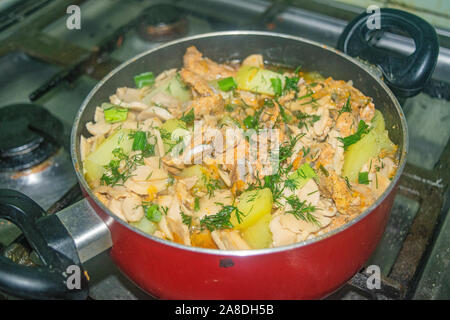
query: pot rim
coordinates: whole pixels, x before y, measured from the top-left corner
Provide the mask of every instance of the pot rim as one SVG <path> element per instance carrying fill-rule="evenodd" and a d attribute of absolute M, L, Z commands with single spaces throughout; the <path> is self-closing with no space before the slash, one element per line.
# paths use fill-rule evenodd
<path fill-rule="evenodd" d="M 280 33 L 263 31 L 241 30 L 235 31 L 226 31 L 206 33 L 178 39 L 144 52 L 124 62 L 106 75 L 90 92 L 83 102 L 76 115 L 73 125 L 71 135 L 71 156 L 73 165 L 79 182 L 92 200 L 106 213 L 117 222 L 146 238 L 164 245 L 170 246 L 178 249 L 190 251 L 194 253 L 201 253 L 213 255 L 240 257 L 262 255 L 281 252 L 299 248 L 310 245 L 323 240 L 344 231 L 360 221 L 370 214 L 376 207 L 380 205 L 393 190 L 396 186 L 406 164 L 406 157 L 408 152 L 409 142 L 408 132 L 405 115 L 396 97 L 384 82 L 378 77 L 374 75 L 366 65 L 338 50 L 318 42 L 312 41 L 301 37 Z M 397 171 L 389 186 L 377 200 L 357 217 L 343 225 L 322 235 L 306 240 L 288 245 L 273 248 L 240 250 L 229 250 L 211 249 L 182 245 L 169 240 L 165 240 L 145 233 L 125 222 L 116 216 L 101 202 L 96 197 L 87 183 L 80 169 L 77 145 L 76 137 L 81 117 L 86 107 L 94 94 L 102 88 L 103 84 L 121 70 L 142 57 L 161 49 L 177 44 L 203 38 L 226 36 L 230 35 L 245 36 L 264 36 L 289 39 L 310 44 L 338 55 L 361 68 L 379 84 L 387 93 L 393 102 L 400 119 L 402 134 L 402 149 L 398 151 L 400 159 Z"/>

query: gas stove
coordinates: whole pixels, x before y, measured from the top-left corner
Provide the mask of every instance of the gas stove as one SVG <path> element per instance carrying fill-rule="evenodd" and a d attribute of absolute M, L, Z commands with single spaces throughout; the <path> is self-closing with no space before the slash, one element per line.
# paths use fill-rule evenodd
<path fill-rule="evenodd" d="M 142 1 L 138 0 L 18 1 L 10 0 L 0 5 L 0 127 L 3 119 L 17 118 L 17 137 L 6 138 L 5 126 L 0 128 L 0 186 L 18 190 L 27 194 L 51 214 L 73 203 L 82 197 L 68 153 L 69 134 L 74 117 L 84 98 L 98 81 L 119 64 L 140 53 L 180 37 L 215 31 L 245 29 L 267 30 L 295 35 L 334 46 L 345 25 L 364 9 L 329 1 L 321 1 L 321 7 L 314 1 L 295 2 L 251 0 Z M 380 267 L 382 278 L 381 289 L 369 290 L 366 285 L 369 274 L 363 269 L 327 299 L 450 299 L 450 244 L 450 225 L 448 191 L 450 151 L 449 147 L 450 127 L 450 60 L 449 31 L 437 29 L 441 44 L 439 60 L 432 79 L 421 94 L 401 102 L 407 119 L 410 133 L 410 152 L 384 237 L 367 265 L 376 265 Z M 90 275 L 90 299 L 154 299 L 133 285 L 114 265 L 106 252 L 85 263 Z M 33 253 L 29 251 L 17 228 L 9 222 L 0 220 L 0 253 L 26 264 L 33 264 Z M 393 34 L 385 37 L 378 43 L 381 47 L 403 53 L 411 52 L 414 46 L 409 39 Z M 66 23 L 69 16 L 66 11 L 70 5 L 77 5 L 81 10 L 81 29 L 69 29 Z M 14 114 L 21 108 L 37 113 L 19 120 Z M 36 119 L 42 119 L 37 127 L 29 124 Z M 11 298 L 0 294 L 0 298 Z"/>

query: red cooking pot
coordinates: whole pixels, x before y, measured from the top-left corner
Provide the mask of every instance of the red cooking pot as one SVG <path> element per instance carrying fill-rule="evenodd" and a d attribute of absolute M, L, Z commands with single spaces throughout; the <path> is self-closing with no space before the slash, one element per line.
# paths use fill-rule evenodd
<path fill-rule="evenodd" d="M 81 263 L 107 249 L 115 263 L 137 286 L 159 298 L 182 299 L 309 299 L 322 298 L 337 289 L 355 274 L 369 258 L 383 234 L 390 212 L 399 178 L 404 168 L 408 146 L 408 138 L 405 118 L 397 99 L 385 83 L 362 63 L 335 49 L 297 37 L 273 33 L 248 31 L 233 31 L 205 34 L 179 40 L 142 54 L 121 65 L 99 82 L 84 101 L 74 122 L 71 140 L 72 159 L 85 199 L 54 215 L 46 216 L 40 207 L 24 195 L 12 190 L 0 190 L 0 217 L 8 219 L 20 227 L 27 239 L 40 256 L 44 265 L 37 267 L 20 266 L 0 256 L 0 290 L 16 296 L 31 298 L 83 298 L 87 297 L 88 277 Z M 390 186 L 375 203 L 353 220 L 337 229 L 316 238 L 286 246 L 261 250 L 224 251 L 186 246 L 148 235 L 117 218 L 92 193 L 82 173 L 79 146 L 80 134 L 88 135 L 84 125 L 93 118 L 95 109 L 120 87 L 133 85 L 133 76 L 149 70 L 157 74 L 167 69 L 181 67 L 185 50 L 193 44 L 206 56 L 216 61 L 226 61 L 243 58 L 251 54 L 260 53 L 270 62 L 291 66 L 300 65 L 336 79 L 352 80 L 355 87 L 374 100 L 375 105 L 384 115 L 391 140 L 398 145 L 399 166 Z M 382 10 L 381 28 L 396 26 L 407 31 L 416 40 L 416 52 L 407 58 L 386 56 L 375 48 L 370 47 L 364 40 L 371 31 L 365 22 L 369 15 L 363 14 L 346 28 L 340 46 L 347 52 L 376 62 L 387 82 L 399 95 L 408 96 L 418 93 L 433 71 L 437 58 L 438 46 L 434 28 L 415 16 L 394 10 Z M 78 283 L 74 276 L 81 274 Z"/>

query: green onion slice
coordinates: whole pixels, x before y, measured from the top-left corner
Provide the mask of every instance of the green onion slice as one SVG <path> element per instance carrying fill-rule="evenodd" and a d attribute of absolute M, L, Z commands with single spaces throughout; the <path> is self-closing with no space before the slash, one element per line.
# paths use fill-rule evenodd
<path fill-rule="evenodd" d="M 272 86 L 272 87 L 276 96 L 280 96 L 282 93 L 282 82 L 280 78 L 272 78 L 270 79 Z"/>
<path fill-rule="evenodd" d="M 218 83 L 220 90 L 225 91 L 229 91 L 233 89 L 237 88 L 237 84 L 234 79 L 233 77 L 228 77 L 218 81 Z"/>
<path fill-rule="evenodd" d="M 146 133 L 142 131 L 136 131 L 138 132 L 134 133 L 134 139 L 132 147 L 133 152 L 134 151 L 138 151 L 136 150 L 144 151 L 147 144 L 147 140 Z"/>
<path fill-rule="evenodd" d="M 157 204 L 153 204 L 151 205 L 146 207 L 145 214 L 146 218 L 151 221 L 156 222 L 160 222 L 162 215 L 158 205 Z"/>
<path fill-rule="evenodd" d="M 111 123 L 123 122 L 127 119 L 128 111 L 128 109 L 107 103 L 104 103 L 102 106 L 104 114 L 105 120 L 106 122 Z"/>
<path fill-rule="evenodd" d="M 155 82 L 155 77 L 153 73 L 151 72 L 147 72 L 135 76 L 134 78 L 134 82 L 135 82 L 137 88 L 141 88 L 145 86 L 152 86 Z"/>
<path fill-rule="evenodd" d="M 369 172 L 359 172 L 358 177 L 358 183 L 368 185 L 370 181 L 369 180 L 368 176 Z"/>

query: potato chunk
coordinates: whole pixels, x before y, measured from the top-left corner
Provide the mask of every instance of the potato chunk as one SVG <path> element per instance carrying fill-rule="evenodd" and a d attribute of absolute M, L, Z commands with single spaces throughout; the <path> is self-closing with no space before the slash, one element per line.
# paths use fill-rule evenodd
<path fill-rule="evenodd" d="M 129 138 L 130 130 L 121 129 L 107 138 L 96 150 L 89 154 L 87 158 L 84 160 L 83 164 L 85 172 L 85 176 L 89 184 L 99 181 L 105 170 L 104 166 L 108 164 L 113 158 L 113 150 L 117 148 L 122 148 L 123 152 L 127 154 L 131 151 L 133 140 Z"/>
<path fill-rule="evenodd" d="M 272 242 L 272 234 L 269 227 L 270 222 L 273 216 L 269 213 L 260 218 L 256 223 L 244 230 L 242 232 L 243 239 L 254 249 L 260 249 L 269 247 Z"/>
<path fill-rule="evenodd" d="M 396 147 L 389 138 L 387 129 L 385 131 L 385 123 L 382 114 L 377 110 L 372 121 L 372 128 L 369 133 L 364 136 L 357 142 L 349 146 L 344 155 L 344 164 L 342 170 L 342 175 L 353 182 L 357 180 L 358 174 L 365 163 L 371 158 L 378 156 L 383 151 L 388 153 L 394 151 Z"/>
<path fill-rule="evenodd" d="M 262 189 L 254 190 L 243 192 L 238 198 L 237 208 L 246 216 L 241 217 L 241 223 L 238 222 L 235 215 L 232 215 L 231 222 L 236 229 L 244 229 L 249 227 L 254 224 L 264 216 L 271 213 L 272 209 L 273 199 L 272 194 L 269 188 Z"/>
<path fill-rule="evenodd" d="M 271 95 L 275 95 L 274 89 L 271 82 L 271 79 L 280 79 L 282 84 L 282 89 L 285 83 L 285 79 L 283 75 L 279 73 L 268 70 L 255 67 L 251 66 L 242 66 L 238 71 L 236 76 L 236 80 L 238 85 L 238 89 L 251 91 L 258 93 Z"/>

